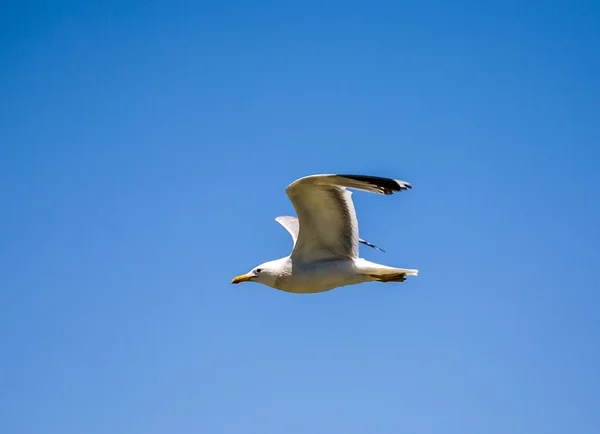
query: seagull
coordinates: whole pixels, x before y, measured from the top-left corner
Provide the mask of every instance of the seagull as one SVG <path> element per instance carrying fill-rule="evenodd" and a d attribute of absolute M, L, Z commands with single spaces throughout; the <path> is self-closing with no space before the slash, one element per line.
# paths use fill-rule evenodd
<path fill-rule="evenodd" d="M 285 257 L 260 264 L 247 273 L 233 278 L 232 283 L 255 282 L 286 292 L 303 294 L 318 293 L 345 286 L 368 282 L 404 282 L 407 276 L 418 276 L 418 270 L 392 267 L 368 261 L 358 256 L 358 243 L 378 248 L 358 237 L 358 223 L 349 188 L 378 194 L 389 195 L 412 188 L 411 184 L 405 181 L 373 176 L 341 174 L 321 174 L 306 176 L 295 181 L 286 188 L 286 192 L 299 218 L 288 216 L 281 216 L 274 219 L 290 233 L 294 244 L 291 254 Z"/>

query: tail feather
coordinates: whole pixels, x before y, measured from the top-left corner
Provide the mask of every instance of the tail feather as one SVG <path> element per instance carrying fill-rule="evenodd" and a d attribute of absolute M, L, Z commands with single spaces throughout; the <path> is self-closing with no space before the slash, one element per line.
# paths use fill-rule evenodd
<path fill-rule="evenodd" d="M 375 274 L 369 274 L 375 281 L 382 282 L 404 282 L 407 276 L 418 276 L 418 270 L 412 269 L 390 268 L 392 269 L 388 269 L 382 270 L 383 272 Z"/>

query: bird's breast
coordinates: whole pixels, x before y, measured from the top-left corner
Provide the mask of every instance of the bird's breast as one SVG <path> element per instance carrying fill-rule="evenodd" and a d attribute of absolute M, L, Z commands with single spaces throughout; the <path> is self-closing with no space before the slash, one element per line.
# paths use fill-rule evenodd
<path fill-rule="evenodd" d="M 364 278 L 357 273 L 353 263 L 346 260 L 329 261 L 306 264 L 295 264 L 290 274 L 282 277 L 278 278 L 275 284 L 276 288 L 287 292 L 298 293 L 315 293 L 327 291 L 338 287 L 362 282 Z"/>

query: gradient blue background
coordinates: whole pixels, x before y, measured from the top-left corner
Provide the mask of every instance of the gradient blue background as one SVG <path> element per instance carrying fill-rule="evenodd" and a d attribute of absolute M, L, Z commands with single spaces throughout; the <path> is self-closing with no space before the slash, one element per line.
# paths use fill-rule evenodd
<path fill-rule="evenodd" d="M 600 3 L 590 1 L 470 2 L 166 2 L 109 1 L 101 3 L 61 1 L 4 1 L 0 18 L 0 297 L 0 431 L 7 434 L 320 433 L 590 433 L 600 433 L 600 288 L 598 276 L 600 232 Z M 262 262 L 288 254 L 292 239 L 273 219 L 294 212 L 283 190 L 296 178 L 325 171 L 399 177 L 413 183 L 414 190 L 390 197 L 354 193 L 363 237 L 387 250 L 386 254 L 360 247 L 363 257 L 421 271 L 402 285 L 363 284 L 312 296 L 296 296 L 253 284 L 231 286 L 231 278 Z"/>

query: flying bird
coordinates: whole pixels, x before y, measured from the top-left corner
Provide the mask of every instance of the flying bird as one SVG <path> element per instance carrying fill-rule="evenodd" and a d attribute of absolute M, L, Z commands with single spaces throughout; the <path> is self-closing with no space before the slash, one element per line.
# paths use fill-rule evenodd
<path fill-rule="evenodd" d="M 260 264 L 247 273 L 236 277 L 232 280 L 233 284 L 250 281 L 260 283 L 279 290 L 294 293 L 319 293 L 339 287 L 366 282 L 404 282 L 407 276 L 416 276 L 419 270 L 391 267 L 368 261 L 358 256 L 358 244 L 361 243 L 378 248 L 358 237 L 358 222 L 349 188 L 378 194 L 389 195 L 412 188 L 411 184 L 404 181 L 372 176 L 339 174 L 322 174 L 307 176 L 296 180 L 285 189 L 299 218 L 288 216 L 281 216 L 274 219 L 290 233 L 294 244 L 291 254 L 286 257 Z"/>

